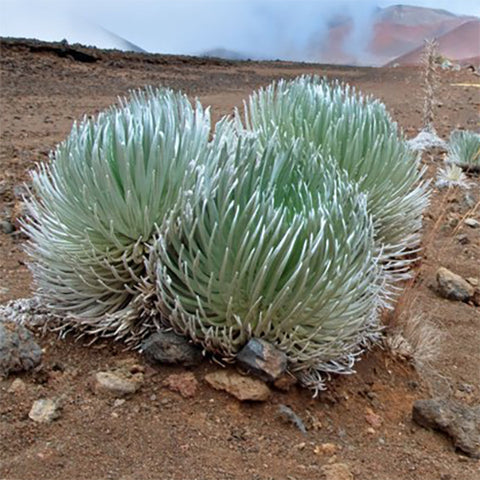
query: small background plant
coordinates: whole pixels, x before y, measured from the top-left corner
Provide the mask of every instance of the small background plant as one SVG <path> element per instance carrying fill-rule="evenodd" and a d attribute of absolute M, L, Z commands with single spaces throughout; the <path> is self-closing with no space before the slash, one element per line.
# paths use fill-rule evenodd
<path fill-rule="evenodd" d="M 468 172 L 480 172 L 480 134 L 467 130 L 456 130 L 451 133 L 448 145 L 448 149 L 447 162 L 452 163 L 461 167 Z"/>
<path fill-rule="evenodd" d="M 437 177 L 436 185 L 441 188 L 448 187 L 454 187 L 469 188 L 467 177 L 463 171 L 459 166 L 454 164 L 448 165 L 444 168 L 440 168 L 438 172 Z"/>

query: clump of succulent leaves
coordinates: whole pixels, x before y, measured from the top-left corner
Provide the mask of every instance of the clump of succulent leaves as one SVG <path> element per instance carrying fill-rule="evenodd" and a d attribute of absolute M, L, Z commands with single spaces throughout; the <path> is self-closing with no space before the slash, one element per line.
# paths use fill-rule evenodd
<path fill-rule="evenodd" d="M 480 134 L 476 132 L 467 130 L 454 130 L 451 134 L 449 140 L 447 152 L 447 162 L 455 165 L 467 171 L 474 172 L 480 172 Z"/>
<path fill-rule="evenodd" d="M 133 92 L 131 99 L 102 113 L 95 119 L 86 119 L 74 126 L 68 138 L 55 149 L 48 164 L 41 164 L 33 174 L 33 198 L 29 204 L 30 219 L 24 227 L 31 239 L 27 248 L 32 260 L 32 270 L 38 294 L 54 313 L 67 317 L 67 323 L 94 333 L 128 338 L 142 322 L 137 305 L 138 288 L 145 270 L 145 255 L 169 211 L 194 183 L 194 173 L 204 162 L 208 152 L 208 136 L 211 128 L 209 113 L 198 104 L 192 105 L 186 96 L 169 90 L 150 90 Z"/>
<path fill-rule="evenodd" d="M 185 95 L 161 88 L 135 92 L 129 100 L 73 127 L 71 134 L 33 174 L 33 197 L 29 203 L 30 217 L 23 227 L 29 236 L 28 251 L 38 297 L 58 319 L 63 328 L 123 339 L 135 347 L 152 329 L 170 327 L 214 354 L 230 360 L 253 336 L 270 342 L 287 355 L 290 370 L 304 385 L 318 391 L 330 373 L 350 373 L 359 354 L 380 336 L 379 311 L 390 304 L 396 280 L 403 277 L 418 248 L 422 213 L 427 197 L 418 163 L 382 104 L 343 85 L 308 76 L 290 81 L 279 81 L 253 94 L 245 106 L 245 121 L 224 119 L 215 126 L 212 136 L 209 114 L 199 103 L 192 104 Z"/>
<path fill-rule="evenodd" d="M 258 134 L 261 143 L 265 145 L 274 134 L 280 149 L 286 149 L 297 139 L 306 148 L 316 147 L 326 161 L 332 161 L 338 169 L 346 173 L 350 181 L 357 184 L 360 191 L 367 196 L 367 207 L 375 226 L 375 238 L 381 260 L 391 277 L 401 278 L 407 267 L 406 257 L 412 259 L 412 255 L 418 248 L 423 211 L 427 203 L 426 184 L 421 181 L 423 171 L 419 169 L 417 155 L 407 145 L 398 127 L 387 112 L 384 104 L 369 97 L 365 97 L 347 85 L 336 82 L 332 84 L 317 77 L 304 76 L 291 81 L 280 80 L 252 94 L 244 108 L 244 125 L 247 130 Z M 307 156 L 307 161 L 302 163 L 310 169 Z M 302 169 L 301 162 L 297 162 Z"/>

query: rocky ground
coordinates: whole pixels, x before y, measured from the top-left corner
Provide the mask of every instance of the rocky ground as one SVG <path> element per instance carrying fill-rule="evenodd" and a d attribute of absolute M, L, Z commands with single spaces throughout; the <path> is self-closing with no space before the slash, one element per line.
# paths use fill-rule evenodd
<path fill-rule="evenodd" d="M 394 347 L 370 351 L 358 364 L 356 376 L 332 378 L 328 390 L 315 399 L 296 385 L 267 386 L 256 379 L 252 385 L 232 367 L 223 369 L 209 358 L 190 366 L 152 366 L 145 358 L 109 341 L 88 345 L 89 340 L 59 339 L 51 333 L 33 338 L 43 350 L 42 359 L 33 347 L 34 359 L 12 358 L 18 369 L 32 367 L 28 372 L 8 371 L 0 361 L 4 376 L 0 381 L 0 478 L 7 480 L 61 479 L 170 480 L 477 480 L 480 476 L 479 448 L 480 348 L 480 312 L 476 290 L 480 275 L 480 230 L 473 220 L 480 220 L 480 178 L 470 176 L 470 190 L 432 188 L 432 203 L 425 217 L 423 256 L 395 311 L 384 315 L 390 330 L 401 329 L 410 340 L 408 349 L 400 342 L 389 342 Z M 421 73 L 415 68 L 369 69 L 286 63 L 235 62 L 78 49 L 59 45 L 1 40 L 0 222 L 0 303 L 30 296 L 33 288 L 23 252 L 24 239 L 15 222 L 22 213 L 21 199 L 30 168 L 47 159 L 49 150 L 66 137 L 74 120 L 97 113 L 134 88 L 150 85 L 164 85 L 182 90 L 211 107 L 214 119 L 232 112 L 254 89 L 275 79 L 313 73 L 343 80 L 383 100 L 409 138 L 416 134 L 421 124 Z M 437 132 L 445 138 L 453 128 L 478 128 L 480 78 L 469 70 L 441 72 L 436 118 Z M 6 323 L 0 334 L 0 356 L 18 340 L 16 327 Z M 440 266 L 459 276 L 468 295 L 456 300 L 447 298 L 452 278 Z M 422 160 L 431 179 L 442 164 L 442 152 L 425 153 Z M 258 401 L 240 401 L 225 389 L 235 392 L 253 389 Z M 429 355 L 436 347 L 430 338 L 442 339 L 438 355 Z"/>

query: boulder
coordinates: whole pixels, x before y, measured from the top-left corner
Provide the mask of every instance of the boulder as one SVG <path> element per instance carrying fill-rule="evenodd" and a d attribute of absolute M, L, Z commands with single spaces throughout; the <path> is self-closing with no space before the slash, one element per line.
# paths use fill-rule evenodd
<path fill-rule="evenodd" d="M 440 267 L 437 272 L 436 276 L 437 280 L 437 292 L 443 297 L 448 299 L 466 302 L 472 298 L 474 294 L 474 287 L 461 277 L 458 275 L 443 267 Z"/>
<path fill-rule="evenodd" d="M 416 401 L 413 406 L 412 415 L 413 420 L 422 427 L 440 431 L 444 433 L 450 437 L 455 447 L 471 457 L 480 459 L 480 405 L 471 407 L 452 400 L 442 399 L 425 399 Z"/>

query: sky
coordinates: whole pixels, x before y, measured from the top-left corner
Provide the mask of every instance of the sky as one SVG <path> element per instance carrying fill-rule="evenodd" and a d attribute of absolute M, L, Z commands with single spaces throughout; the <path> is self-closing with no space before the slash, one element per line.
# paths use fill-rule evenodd
<path fill-rule="evenodd" d="M 369 41 L 365 33 L 371 14 L 377 6 L 383 7 L 400 3 L 445 9 L 457 14 L 480 15 L 480 1 L 476 0 L 373 0 L 0 0 L 0 36 L 35 38 L 50 41 L 66 39 L 71 43 L 75 42 L 107 48 L 114 48 L 120 45 L 113 33 L 152 53 L 197 54 L 220 47 L 246 54 L 255 58 L 275 58 L 305 60 L 306 45 L 314 38 L 318 39 L 327 29 L 328 21 L 336 15 L 347 12 L 355 18 L 355 28 L 352 34 L 352 48 L 360 48 Z"/>

